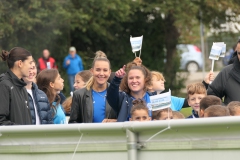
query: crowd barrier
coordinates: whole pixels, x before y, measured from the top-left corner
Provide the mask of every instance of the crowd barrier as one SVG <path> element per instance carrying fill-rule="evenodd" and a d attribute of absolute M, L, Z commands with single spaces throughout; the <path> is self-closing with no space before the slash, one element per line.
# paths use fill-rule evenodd
<path fill-rule="evenodd" d="M 73 160 L 145 160 L 149 159 L 174 160 L 232 160 L 240 158 L 240 117 L 221 117 L 217 118 L 187 119 L 178 120 L 143 122 L 104 123 L 102 124 L 79 124 L 57 125 L 21 126 L 0 126 L 0 159 L 3 160 Z"/>

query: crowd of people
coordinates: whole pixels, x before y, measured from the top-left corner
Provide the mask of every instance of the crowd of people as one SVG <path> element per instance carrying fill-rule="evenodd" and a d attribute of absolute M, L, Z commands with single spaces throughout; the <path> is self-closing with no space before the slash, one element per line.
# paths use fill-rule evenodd
<path fill-rule="evenodd" d="M 64 81 L 59 73 L 55 60 L 50 55 L 49 49 L 43 50 L 43 56 L 36 62 L 33 58 L 30 52 L 23 48 L 16 47 L 9 51 L 2 51 L 0 56 L 4 62 L 6 61 L 9 69 L 4 73 L 0 75 L 0 125 L 28 125 L 82 123 L 102 123 L 132 121 L 147 121 L 160 120 L 201 118 L 206 117 L 233 116 L 240 116 L 240 96 L 238 92 L 240 85 L 240 41 L 238 41 L 231 63 L 220 72 L 214 80 L 214 73 L 210 71 L 202 82 L 193 83 L 187 85 L 187 97 L 181 97 L 171 96 L 171 104 L 168 108 L 152 110 L 150 97 L 162 93 L 165 89 L 164 85 L 165 81 L 163 74 L 157 71 L 150 71 L 147 67 L 142 64 L 142 60 L 138 57 L 131 61 L 115 72 L 111 72 L 111 65 L 105 53 L 101 51 L 97 51 L 90 70 L 83 70 L 83 64 L 81 58 L 77 53 L 75 47 L 70 47 L 68 56 L 66 56 L 63 62 L 63 66 L 67 72 L 69 84 L 73 93 L 71 96 L 66 98 L 61 91 L 64 89 Z M 192 107 L 192 114 L 186 117 L 180 112 L 181 108 Z"/>

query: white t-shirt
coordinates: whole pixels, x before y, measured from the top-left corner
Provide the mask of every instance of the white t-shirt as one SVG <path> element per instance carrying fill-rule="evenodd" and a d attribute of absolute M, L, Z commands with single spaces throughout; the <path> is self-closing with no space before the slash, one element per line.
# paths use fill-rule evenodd
<path fill-rule="evenodd" d="M 27 89 L 27 91 L 31 96 L 33 100 L 34 107 L 36 120 L 36 125 L 40 125 L 40 120 L 36 106 L 34 98 L 32 92 L 32 90 Z"/>

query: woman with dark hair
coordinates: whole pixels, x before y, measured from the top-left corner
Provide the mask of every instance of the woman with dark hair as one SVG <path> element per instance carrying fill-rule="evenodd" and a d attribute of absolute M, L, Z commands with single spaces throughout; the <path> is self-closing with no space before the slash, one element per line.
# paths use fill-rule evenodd
<path fill-rule="evenodd" d="M 232 101 L 240 101 L 240 93 L 239 95 L 240 87 L 240 40 L 238 40 L 238 41 L 235 52 L 232 59 L 233 63 L 223 68 L 221 72 L 219 72 L 219 73 L 213 82 L 209 85 L 207 93 L 209 95 L 214 95 L 220 98 L 221 99 L 224 97 L 223 103 L 226 105 Z"/>
<path fill-rule="evenodd" d="M 21 78 L 28 77 L 31 69 L 33 60 L 32 56 L 30 52 L 24 49 L 19 47 L 15 47 L 8 52 L 6 51 L 2 51 L 1 57 L 3 61 L 6 61 L 9 69 L 5 74 L 1 76 L 0 81 L 0 91 L 1 89 L 0 98 L 0 125 L 23 125 L 32 124 L 31 116 L 30 111 L 28 105 L 28 96 L 27 92 L 25 88 L 26 84 Z"/>
<path fill-rule="evenodd" d="M 48 98 L 50 105 L 51 108 L 53 112 L 53 120 L 54 124 L 66 124 L 66 117 L 64 111 L 60 102 L 61 99 L 59 95 L 58 94 L 63 90 L 64 84 L 63 85 L 64 80 L 61 77 L 57 69 L 47 69 L 40 72 L 37 77 L 37 84 L 40 90 L 44 91 L 46 94 Z"/>

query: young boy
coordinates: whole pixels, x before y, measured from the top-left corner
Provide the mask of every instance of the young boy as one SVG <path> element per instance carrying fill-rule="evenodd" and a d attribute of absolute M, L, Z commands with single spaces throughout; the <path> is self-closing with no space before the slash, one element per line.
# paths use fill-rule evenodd
<path fill-rule="evenodd" d="M 200 102 L 200 109 L 198 113 L 199 118 L 200 117 L 204 117 L 204 110 L 208 108 L 209 106 L 214 105 L 221 105 L 222 103 L 221 99 L 218 97 L 211 95 L 207 95 L 206 97 L 202 98 L 202 100 Z"/>
<path fill-rule="evenodd" d="M 214 105 L 210 106 L 206 109 L 204 111 L 204 117 L 217 117 L 226 116 L 230 116 L 229 110 L 228 107 L 223 106 L 219 105 Z"/>
<path fill-rule="evenodd" d="M 155 120 L 164 120 L 173 119 L 173 115 L 172 110 L 171 108 L 166 108 L 164 109 L 163 109 L 155 111 L 152 112 L 152 119 Z"/>
<path fill-rule="evenodd" d="M 164 87 L 165 79 L 161 73 L 156 71 L 151 71 L 152 77 L 152 86 L 149 86 L 148 88 L 148 92 L 152 92 L 156 94 L 160 94 L 161 92 L 165 90 L 165 85 Z M 181 98 L 173 96 L 171 96 L 171 107 L 172 111 L 177 111 L 181 110 L 184 106 L 188 107 L 185 98 Z"/>
<path fill-rule="evenodd" d="M 128 120 L 133 121 L 151 121 L 151 117 L 149 116 L 148 109 L 145 102 L 144 101 L 140 99 L 137 99 L 132 102 L 133 105 L 131 109 L 131 118 Z"/>
<path fill-rule="evenodd" d="M 187 86 L 187 97 L 189 106 L 193 107 L 192 108 L 192 115 L 186 118 L 197 118 L 199 117 L 198 114 L 200 106 L 200 101 L 206 96 L 207 92 L 205 87 L 204 84 L 200 83 L 194 83 Z"/>
<path fill-rule="evenodd" d="M 231 116 L 240 116 L 240 102 L 238 101 L 234 101 L 230 102 L 227 106 L 229 110 Z"/>

